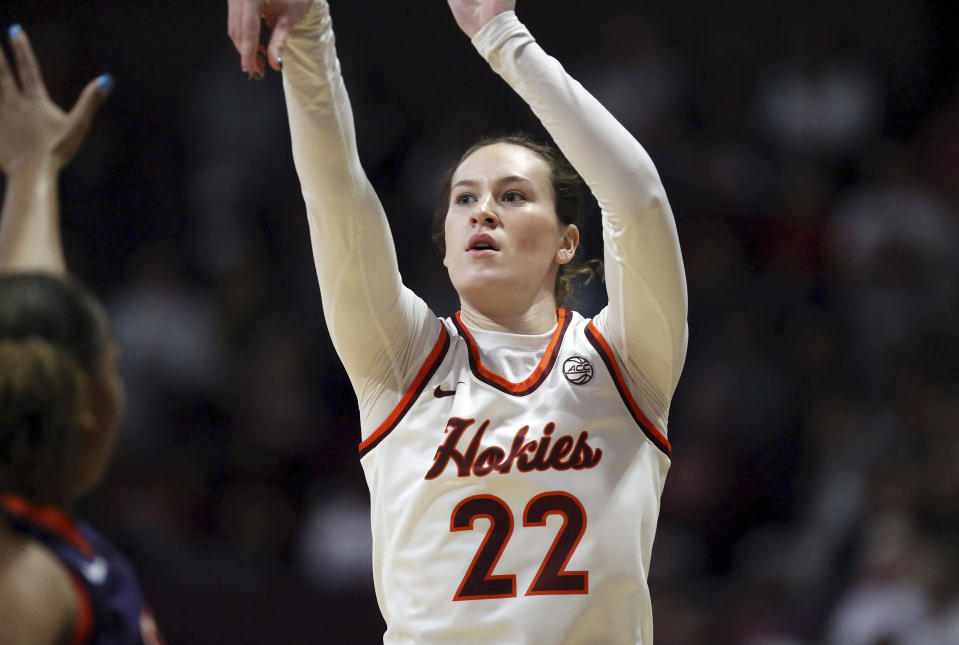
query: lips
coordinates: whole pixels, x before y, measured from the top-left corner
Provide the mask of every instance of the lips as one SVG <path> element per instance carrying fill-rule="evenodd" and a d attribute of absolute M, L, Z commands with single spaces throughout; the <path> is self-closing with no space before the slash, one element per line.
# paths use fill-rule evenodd
<path fill-rule="evenodd" d="M 468 241 L 467 252 L 497 251 L 500 250 L 498 245 L 491 235 L 487 233 L 476 233 L 471 236 Z"/>

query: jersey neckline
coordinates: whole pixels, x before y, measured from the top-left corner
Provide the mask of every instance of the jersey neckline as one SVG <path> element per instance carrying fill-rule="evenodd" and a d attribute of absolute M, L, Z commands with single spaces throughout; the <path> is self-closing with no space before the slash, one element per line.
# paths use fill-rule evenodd
<path fill-rule="evenodd" d="M 51 534 L 59 537 L 88 557 L 93 555 L 94 549 L 75 523 L 66 513 L 57 507 L 38 505 L 16 494 L 3 494 L 0 498 L 0 505 L 10 516 L 27 521 Z"/>
<path fill-rule="evenodd" d="M 525 396 L 534 391 L 545 380 L 556 361 L 563 338 L 570 324 L 572 316 L 570 311 L 564 308 L 557 308 L 557 324 L 543 355 L 533 372 L 523 381 L 515 382 L 509 380 L 485 366 L 482 362 L 476 341 L 461 319 L 461 310 L 454 313 L 453 322 L 459 333 L 467 341 L 470 368 L 476 378 L 501 391 L 516 396 Z"/>

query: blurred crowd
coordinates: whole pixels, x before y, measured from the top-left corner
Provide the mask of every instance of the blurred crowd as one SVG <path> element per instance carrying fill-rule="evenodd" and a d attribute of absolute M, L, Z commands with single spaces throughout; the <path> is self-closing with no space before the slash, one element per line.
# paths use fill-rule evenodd
<path fill-rule="evenodd" d="M 541 43 L 616 115 L 649 150 L 663 177 L 677 219 L 690 292 L 690 354 L 672 408 L 669 431 L 674 450 L 650 572 L 657 645 L 956 645 L 959 641 L 959 335 L 959 55 L 956 10 L 949 2 L 743 3 L 722 6 L 690 1 L 589 3 L 520 1 L 520 14 Z M 120 342 L 128 405 L 115 465 L 83 510 L 136 560 L 170 643 L 373 642 L 382 631 L 372 594 L 368 499 L 356 452 L 359 435 L 354 396 L 325 331 L 279 79 L 246 82 L 225 32 L 226 3 L 71 3 L 62 11 L 43 11 L 43 3 L 4 3 L 3 25 L 19 20 L 31 34 L 53 96 L 66 103 L 86 79 L 110 70 L 118 83 L 84 150 L 62 179 L 69 265 L 105 298 Z M 443 4 L 332 1 L 338 46 L 354 108 L 362 160 L 387 209 L 405 282 L 444 316 L 458 308 L 437 253 L 430 246 L 429 221 L 441 174 L 477 136 L 496 130 L 543 130 L 456 30 Z M 596 204 L 584 234 L 586 258 L 601 255 Z M 592 315 L 603 303 L 602 285 L 584 286 L 581 311 Z"/>

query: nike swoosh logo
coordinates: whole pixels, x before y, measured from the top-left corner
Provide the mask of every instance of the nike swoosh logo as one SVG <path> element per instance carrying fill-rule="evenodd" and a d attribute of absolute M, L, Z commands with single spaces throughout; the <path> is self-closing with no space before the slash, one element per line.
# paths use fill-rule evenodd
<path fill-rule="evenodd" d="M 446 390 L 442 389 L 442 387 L 438 385 L 434 390 L 433 394 L 437 398 L 447 397 L 455 395 L 455 389 L 451 390 Z"/>

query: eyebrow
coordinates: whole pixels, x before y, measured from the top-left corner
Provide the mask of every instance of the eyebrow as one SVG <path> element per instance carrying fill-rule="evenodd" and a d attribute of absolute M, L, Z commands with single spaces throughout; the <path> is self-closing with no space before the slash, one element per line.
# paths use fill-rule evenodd
<path fill-rule="evenodd" d="M 503 184 L 521 182 L 532 184 L 532 183 L 528 178 L 518 175 L 511 175 L 499 178 L 494 182 L 497 184 Z M 463 185 L 468 187 L 477 185 L 480 182 L 470 179 L 461 179 L 451 186 L 451 189 Z"/>

